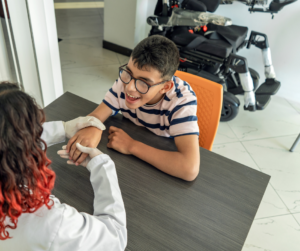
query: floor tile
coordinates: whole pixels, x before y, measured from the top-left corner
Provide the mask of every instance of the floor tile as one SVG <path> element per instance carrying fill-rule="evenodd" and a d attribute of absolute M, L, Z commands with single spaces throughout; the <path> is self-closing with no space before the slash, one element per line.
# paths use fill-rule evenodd
<path fill-rule="evenodd" d="M 130 57 L 119 54 L 117 54 L 118 60 L 119 58 L 119 63 L 122 65 L 126 64 L 127 63 L 128 63 Z"/>
<path fill-rule="evenodd" d="M 286 215 L 284 216 L 280 216 L 264 219 L 259 219 L 254 221 L 251 228 L 243 248 L 242 251 L 281 251 L 285 250 L 292 251 L 299 251 L 300 243 L 300 227 L 292 215 Z"/>
<path fill-rule="evenodd" d="M 64 91 L 69 91 L 75 94 L 94 102 L 99 103 L 102 101 L 106 93 L 116 80 L 118 76 L 118 68 L 119 64 L 115 65 L 99 66 L 92 67 L 78 68 L 64 69 L 62 74 L 63 78 Z"/>
<path fill-rule="evenodd" d="M 297 214 L 293 214 L 294 218 L 295 218 L 299 225 L 300 227 L 300 213 L 295 213 Z"/>
<path fill-rule="evenodd" d="M 238 162 L 254 169 L 259 170 L 259 168 L 254 161 L 243 145 L 243 144 L 239 142 L 231 143 L 216 145 L 214 145 L 212 151 L 225 157 Z M 264 195 L 261 203 L 255 218 L 262 218 L 280 215 L 286 214 L 290 213 L 288 209 L 274 190 L 269 184 Z"/>
<path fill-rule="evenodd" d="M 264 218 L 276 216 L 288 214 L 290 213 L 288 209 L 282 201 L 281 199 L 270 184 L 269 184 L 262 199 L 262 201 L 256 214 L 255 219 L 259 219 Z"/>
<path fill-rule="evenodd" d="M 57 18 L 70 17 L 90 16 L 98 16 L 100 15 L 99 10 L 99 8 L 94 8 L 96 9 L 56 9 L 55 11 L 55 15 Z"/>
<path fill-rule="evenodd" d="M 300 102 L 290 101 L 292 100 L 287 100 L 289 104 L 290 103 L 292 106 L 293 107 L 300 113 Z"/>
<path fill-rule="evenodd" d="M 233 120 L 228 122 L 229 125 L 239 140 L 249 140 L 263 138 L 274 137 L 294 134 L 299 133 L 300 127 L 300 117 L 298 112 L 283 98 L 274 96 L 266 109 L 262 111 L 251 112 L 243 110 L 241 105 L 239 113 L 237 117 Z M 241 100 L 242 98 L 240 95 L 239 97 Z M 243 104 L 243 101 L 240 102 Z"/>
<path fill-rule="evenodd" d="M 102 37 L 96 37 L 94 38 L 87 38 L 65 39 L 59 43 L 60 56 L 62 69 L 67 68 L 73 68 L 94 66 L 101 65 L 120 64 L 116 53 L 102 48 Z"/>
<path fill-rule="evenodd" d="M 104 12 L 104 8 L 98 8 L 98 13 L 99 11 L 100 15 L 102 15 L 103 18 Z"/>
<path fill-rule="evenodd" d="M 92 37 L 96 37 L 103 36 L 103 22 L 101 17 L 97 15 L 92 15 L 94 16 L 64 16 L 60 17 L 60 16 L 56 17 L 56 18 L 58 37 L 65 39 L 68 38 L 75 38 Z"/>
<path fill-rule="evenodd" d="M 213 147 L 212 151 L 218 154 L 235 161 L 252 168 L 258 170 L 259 170 L 258 166 L 255 163 L 247 151 L 244 147 L 241 142 L 237 142 L 233 143 L 229 143 L 225 144 L 213 145 Z"/>
<path fill-rule="evenodd" d="M 226 143 L 235 142 L 239 141 L 239 140 L 233 132 L 231 128 L 229 126 L 227 122 L 220 122 L 219 125 L 217 132 L 217 134 L 214 141 L 214 145 L 222 144 Z"/>
<path fill-rule="evenodd" d="M 297 135 L 281 137 L 243 142 L 243 144 L 261 171 L 271 175 L 271 179 L 270 182 L 291 213 L 300 212 L 300 147 L 297 147 L 293 153 L 289 152 L 289 150 Z"/>

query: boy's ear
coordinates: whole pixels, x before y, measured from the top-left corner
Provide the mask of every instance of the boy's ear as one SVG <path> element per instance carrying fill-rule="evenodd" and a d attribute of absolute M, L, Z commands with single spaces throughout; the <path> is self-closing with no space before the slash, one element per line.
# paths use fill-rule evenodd
<path fill-rule="evenodd" d="M 168 80 L 170 81 L 165 82 L 162 89 L 160 91 L 161 94 L 163 94 L 167 92 L 171 89 L 172 89 L 173 85 L 174 87 L 174 82 L 172 80 Z"/>

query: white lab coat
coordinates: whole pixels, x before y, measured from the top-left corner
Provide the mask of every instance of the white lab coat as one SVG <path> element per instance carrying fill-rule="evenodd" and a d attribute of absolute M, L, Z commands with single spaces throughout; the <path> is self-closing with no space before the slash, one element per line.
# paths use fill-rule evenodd
<path fill-rule="evenodd" d="M 94 192 L 94 214 L 90 215 L 84 212 L 80 213 L 74 208 L 65 204 L 61 204 L 58 198 L 51 196 L 54 203 L 53 207 L 49 210 L 45 205 L 34 213 L 24 213 L 19 217 L 16 230 L 8 229 L 7 230 L 12 238 L 0 242 L 0 251 L 33 251 L 42 250 L 53 251 L 57 250 L 62 251 L 76 251 L 80 250 L 87 251 L 115 251 L 124 250 L 127 244 L 126 215 L 121 193 L 119 186 L 114 163 L 107 154 L 102 154 L 92 159 L 88 164 L 87 167 L 91 174 L 90 179 Z M 61 121 L 44 123 L 44 131 L 42 137 L 46 142 L 48 146 L 65 140 L 65 134 L 63 125 Z M 8 217 L 6 217 L 6 223 L 8 223 Z M 83 168 L 79 167 L 74 166 L 74 168 Z M 80 189 L 80 183 L 77 188 Z"/>

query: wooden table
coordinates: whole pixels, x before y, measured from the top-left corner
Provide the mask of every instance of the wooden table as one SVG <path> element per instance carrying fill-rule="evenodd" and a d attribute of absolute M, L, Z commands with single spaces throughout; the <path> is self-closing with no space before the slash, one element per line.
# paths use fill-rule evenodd
<path fill-rule="evenodd" d="M 200 147 L 201 159 L 200 174 L 194 182 L 186 182 L 163 173 L 147 163 L 133 156 L 121 154 L 106 147 L 107 141 L 108 129 L 103 134 L 99 149 L 110 156 L 115 162 L 120 185 L 127 213 L 128 245 L 126 250 L 133 251 L 161 251 L 219 250 L 230 251 L 241 250 L 250 228 L 268 183 L 270 176 L 228 159 Z M 74 207 L 79 211 L 93 213 L 93 191 L 89 179 L 89 173 L 85 168 L 67 165 L 65 159 L 61 159 L 56 153 L 63 144 L 59 144 L 48 148 L 48 155 L 52 161 L 52 167 L 57 175 L 56 185 L 53 192 L 61 201 Z M 97 104 L 89 101 L 67 92 L 44 109 L 46 113 L 47 121 L 62 120 L 67 121 L 79 116 L 85 116 L 96 108 Z M 107 128 L 112 125 L 121 128 L 133 138 L 155 147 L 166 150 L 175 151 L 176 147 L 173 140 L 157 136 L 146 129 L 135 125 L 118 113 L 117 116 L 109 118 L 106 123 Z"/>

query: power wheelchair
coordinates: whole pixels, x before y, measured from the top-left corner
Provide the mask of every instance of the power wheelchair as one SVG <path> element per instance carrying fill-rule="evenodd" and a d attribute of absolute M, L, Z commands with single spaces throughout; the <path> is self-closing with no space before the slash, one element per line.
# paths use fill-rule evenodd
<path fill-rule="evenodd" d="M 174 42 L 178 47 L 180 54 L 180 63 L 179 70 L 188 72 L 216 82 L 222 84 L 224 89 L 222 113 L 220 121 L 229 121 L 233 119 L 237 116 L 240 104 L 239 100 L 235 95 L 240 94 L 244 94 L 244 110 L 252 111 L 263 110 L 269 103 L 272 95 L 276 94 L 279 89 L 281 84 L 276 78 L 275 70 L 272 63 L 271 52 L 268 41 L 267 35 L 252 30 L 247 40 L 248 27 L 233 25 L 230 19 L 225 17 L 219 16 L 211 13 L 216 11 L 220 4 L 231 4 L 236 0 L 183 0 L 179 1 L 167 0 L 159 0 L 154 11 L 155 16 L 151 16 L 147 18 L 147 23 L 152 26 L 149 36 L 157 34 L 165 36 Z M 245 47 L 249 49 L 253 45 L 262 50 L 266 81 L 259 86 L 260 75 L 253 69 L 248 67 L 247 59 L 238 55 L 237 52 L 241 49 Z M 238 0 L 241 2 L 250 6 L 249 12 L 257 12 L 276 13 L 286 5 L 296 0 L 273 0 L 269 7 L 266 7 L 267 0 Z M 255 4 L 259 4 L 263 8 L 255 8 Z"/>

